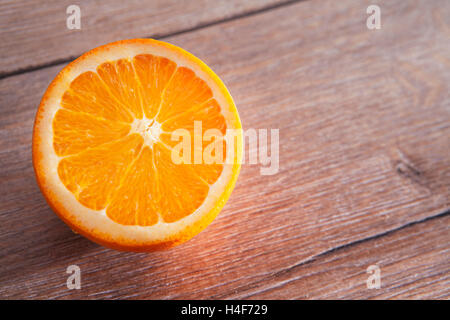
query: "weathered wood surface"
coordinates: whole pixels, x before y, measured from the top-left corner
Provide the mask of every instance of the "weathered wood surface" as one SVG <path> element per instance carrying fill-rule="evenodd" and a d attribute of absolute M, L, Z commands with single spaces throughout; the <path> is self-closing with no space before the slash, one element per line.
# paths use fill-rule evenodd
<path fill-rule="evenodd" d="M 448 240 L 450 231 L 450 216 L 446 215 L 439 218 L 411 225 L 394 232 L 359 243 L 325 253 L 313 259 L 270 276 L 257 283 L 239 289 L 237 294 L 229 297 L 236 299 L 450 299 L 450 269 Z M 367 280 L 372 273 L 367 272 L 368 266 L 378 266 L 380 273 L 380 288 L 368 289 Z"/>
<path fill-rule="evenodd" d="M 260 175 L 260 166 L 244 165 L 235 191 L 219 217 L 203 232 L 187 243 L 168 251 L 149 254 L 122 253 L 102 248 L 72 233 L 48 208 L 36 185 L 31 164 L 31 133 L 34 114 L 45 88 L 63 64 L 0 79 L 0 297 L 7 298 L 286 298 L 449 298 L 450 239 L 448 211 L 450 207 L 450 26 L 450 3 L 446 1 L 377 1 L 382 9 L 382 30 L 367 30 L 366 23 L 368 1 L 342 1 L 322 0 L 295 3 L 246 17 L 166 38 L 202 58 L 223 78 L 237 103 L 244 128 L 280 128 L 280 172 L 270 176 Z M 366 289 L 366 267 L 378 263 L 382 273 L 382 291 Z M 82 289 L 70 291 L 66 286 L 66 267 L 75 263 L 82 269 Z"/>
<path fill-rule="evenodd" d="M 274 7 L 286 2 L 281 0 L 202 0 L 198 1 L 182 0 L 156 0 L 151 1 L 131 0 L 94 1 L 88 0 L 75 1 L 65 0 L 30 1 L 4 0 L 0 5 L 0 76 L 8 75 L 15 72 L 50 64 L 65 62 L 78 56 L 89 49 L 120 39 L 146 37 L 159 37 L 170 34 L 181 32 L 201 26 Z M 66 26 L 66 20 L 70 14 L 66 14 L 67 7 L 74 4 L 79 5 L 81 13 L 81 30 L 69 30 Z"/>

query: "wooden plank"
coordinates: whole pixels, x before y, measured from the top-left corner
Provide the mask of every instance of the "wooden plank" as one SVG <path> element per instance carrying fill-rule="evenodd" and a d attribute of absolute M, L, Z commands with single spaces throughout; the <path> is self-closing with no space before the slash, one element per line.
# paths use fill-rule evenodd
<path fill-rule="evenodd" d="M 7 78 L 0 81 L 0 259 L 0 296 L 10 298 L 225 298 L 238 296 L 239 292 L 263 285 L 261 281 L 330 250 L 390 231 L 445 211 L 449 208 L 450 182 L 450 89 L 448 22 L 450 7 L 448 1 L 379 1 L 384 17 L 381 30 L 368 30 L 365 26 L 367 1 L 320 1 L 307 1 L 166 39 L 202 57 L 224 80 L 236 100 L 244 128 L 280 128 L 280 172 L 271 176 L 260 175 L 260 166 L 244 165 L 235 191 L 219 217 L 203 232 L 187 243 L 168 251 L 149 254 L 122 253 L 102 248 L 72 233 L 49 209 L 36 186 L 31 165 L 30 143 L 33 118 L 40 98 L 49 82 L 63 66 L 58 66 Z M 70 291 L 66 288 L 66 267 L 71 264 L 80 265 L 82 272 L 82 290 Z M 448 248 L 449 233 L 437 240 Z M 418 294 L 417 287 L 409 294 Z"/>
<path fill-rule="evenodd" d="M 249 288 L 238 289 L 239 293 L 231 298 L 244 299 L 448 299 L 450 295 L 450 251 L 448 245 L 450 234 L 450 216 L 448 215 L 413 225 L 387 235 L 322 255 L 309 262 L 270 276 Z M 368 288 L 367 280 L 373 273 L 369 274 L 366 269 L 371 266 L 379 267 L 380 274 L 380 288 Z"/>
<path fill-rule="evenodd" d="M 28 1 L 7 0 L 0 3 L 0 76 L 23 70 L 74 58 L 86 51 L 103 44 L 122 39 L 146 37 L 156 37 L 171 34 L 205 25 L 279 5 L 287 0 L 252 0 L 248 1 L 230 0 L 202 0 L 198 1 L 182 0 L 157 0 L 149 1 L 129 0 L 125 1 L 115 0 L 106 2 L 85 0 L 74 2 L 70 0 Z M 65 13 L 68 6 L 74 4 L 79 5 L 81 13 L 81 30 L 71 30 L 67 28 L 67 19 L 70 14 Z"/>

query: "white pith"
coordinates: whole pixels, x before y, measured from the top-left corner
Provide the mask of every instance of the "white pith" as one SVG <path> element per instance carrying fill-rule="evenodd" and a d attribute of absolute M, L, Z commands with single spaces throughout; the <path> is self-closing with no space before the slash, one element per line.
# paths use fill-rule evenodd
<path fill-rule="evenodd" d="M 159 137 L 162 131 L 160 123 L 153 119 L 149 119 L 144 116 L 143 119 L 135 119 L 131 126 L 131 132 L 140 134 L 144 140 L 144 144 L 150 147 L 152 147 L 155 142 L 159 141 Z"/>

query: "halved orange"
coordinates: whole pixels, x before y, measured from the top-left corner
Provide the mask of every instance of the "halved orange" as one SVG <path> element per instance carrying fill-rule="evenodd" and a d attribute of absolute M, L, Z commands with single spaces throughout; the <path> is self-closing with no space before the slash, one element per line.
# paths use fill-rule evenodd
<path fill-rule="evenodd" d="M 205 228 L 217 215 L 229 197 L 237 179 L 242 155 L 242 136 L 239 116 L 231 96 L 223 83 L 206 64 L 181 48 L 164 42 L 148 39 L 136 39 L 115 42 L 91 50 L 65 67 L 52 82 L 43 96 L 36 116 L 33 137 L 33 162 L 38 183 L 46 199 L 57 215 L 75 231 L 100 244 L 120 250 L 149 251 L 171 247 L 189 239 Z M 196 162 L 175 163 L 171 156 L 177 142 L 171 134 L 176 130 L 183 129 L 195 136 L 195 121 L 201 124 L 201 130 L 216 129 L 223 133 L 223 154 L 232 155 L 231 161 L 210 163 Z M 231 140 L 225 138 L 233 129 L 235 137 L 234 152 L 228 153 Z M 200 146 L 204 149 L 206 142 L 201 141 Z"/>

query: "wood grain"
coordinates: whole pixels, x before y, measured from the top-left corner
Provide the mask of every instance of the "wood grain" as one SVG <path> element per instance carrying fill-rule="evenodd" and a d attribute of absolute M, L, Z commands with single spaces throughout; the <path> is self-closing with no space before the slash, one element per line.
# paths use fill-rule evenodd
<path fill-rule="evenodd" d="M 372 239 L 323 254 L 307 262 L 267 277 L 249 287 L 238 288 L 239 293 L 229 298 L 240 299 L 448 299 L 450 295 L 450 251 L 448 245 L 450 230 L 450 218 L 448 214 L 438 219 L 434 219 L 411 225 L 394 232 Z M 367 289 L 367 281 L 370 275 L 367 271 L 368 266 L 377 266 L 380 271 L 380 288 Z"/>
<path fill-rule="evenodd" d="M 187 30 L 258 11 L 282 4 L 285 0 L 202 0 L 198 1 L 182 0 L 156 0 L 151 1 L 131 0 L 96 1 L 86 0 L 77 1 L 67 0 L 26 1 L 8 0 L 0 2 L 0 76 L 2 76 L 26 69 L 73 59 L 85 52 L 100 45 L 121 39 L 144 37 L 158 37 Z M 79 5 L 81 13 L 81 30 L 69 30 L 65 24 L 68 16 L 66 12 L 67 7 L 74 4 Z"/>
<path fill-rule="evenodd" d="M 450 82 L 449 1 L 376 1 L 382 8 L 382 30 L 368 30 L 365 23 L 368 1 L 323 1 L 302 2 L 168 38 L 169 42 L 179 45 L 203 59 L 220 75 L 229 88 L 239 109 L 244 128 L 280 128 L 280 170 L 276 175 L 262 176 L 258 165 L 244 165 L 233 195 L 220 215 L 206 230 L 187 243 L 168 251 L 149 254 L 122 253 L 102 248 L 72 233 L 48 208 L 36 185 L 31 164 L 31 133 L 34 114 L 45 88 L 63 65 L 0 79 L 0 298 L 130 298 L 153 299 L 270 297 L 297 298 L 318 297 L 322 298 L 407 297 L 444 298 L 448 296 L 449 246 L 448 218 L 443 216 L 403 229 L 407 225 L 441 214 L 450 208 Z M 367 293 L 361 282 L 367 263 L 381 262 L 388 286 L 379 294 Z M 82 269 L 82 290 L 67 291 L 65 269 L 73 263 Z M 330 286 L 329 277 L 296 280 L 309 272 L 330 273 L 334 262 L 338 270 L 331 274 L 354 277 Z M 398 229 L 387 237 L 368 241 L 349 247 L 353 243 L 379 236 Z M 391 255 L 384 260 L 385 250 L 375 250 L 380 245 Z"/>

